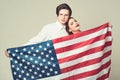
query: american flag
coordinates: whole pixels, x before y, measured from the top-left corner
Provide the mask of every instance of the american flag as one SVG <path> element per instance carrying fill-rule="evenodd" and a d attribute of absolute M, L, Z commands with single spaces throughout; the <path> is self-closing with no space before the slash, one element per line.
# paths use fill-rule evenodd
<path fill-rule="evenodd" d="M 13 79 L 16 80 L 36 80 L 40 79 L 44 80 L 46 78 L 49 80 L 50 80 L 51 77 L 53 77 L 52 80 L 97 80 L 108 80 L 109 78 L 110 71 L 111 67 L 111 56 L 112 36 L 111 32 L 112 32 L 111 28 L 109 25 L 109 23 L 104 23 L 106 24 L 103 24 L 94 28 L 75 34 L 47 41 L 35 44 L 24 46 L 16 47 L 12 48 L 8 48 L 7 50 L 10 56 L 11 67 L 12 71 Z"/>

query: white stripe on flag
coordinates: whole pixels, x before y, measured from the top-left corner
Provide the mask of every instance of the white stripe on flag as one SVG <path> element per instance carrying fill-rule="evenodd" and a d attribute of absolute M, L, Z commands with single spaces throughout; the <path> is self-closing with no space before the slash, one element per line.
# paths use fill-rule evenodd
<path fill-rule="evenodd" d="M 107 28 L 105 28 L 101 30 L 93 33 L 91 34 L 89 34 L 85 36 L 73 39 L 68 40 L 63 42 L 57 43 L 54 44 L 54 46 L 57 50 L 57 48 L 61 48 L 61 44 L 63 47 L 67 46 L 78 43 L 79 42 L 85 41 L 93 38 L 101 35 L 106 33 L 107 31 L 106 32 Z M 70 43 L 71 43 L 71 44 L 70 45 Z"/>
<path fill-rule="evenodd" d="M 93 59 L 101 57 L 103 54 L 111 50 L 111 47 L 109 46 L 107 47 L 102 51 L 95 53 L 93 53 L 89 55 L 85 56 L 81 58 L 79 58 L 75 60 L 69 61 L 70 62 L 61 63 L 60 66 L 61 69 L 64 68 L 74 65 L 79 63 Z M 104 52 L 103 53 L 103 51 L 104 51 Z"/>
<path fill-rule="evenodd" d="M 107 68 L 103 70 L 99 73 L 93 76 L 88 77 L 80 79 L 81 80 L 96 80 L 97 78 L 102 76 L 104 74 L 102 73 L 107 74 L 108 70 L 109 72 L 110 66 L 107 67 Z"/>
<path fill-rule="evenodd" d="M 62 79 L 63 79 L 70 76 L 82 73 L 86 72 L 97 69 L 102 65 L 106 63 L 110 60 L 110 56 L 106 57 L 108 58 L 105 58 L 99 63 L 88 66 L 82 68 L 76 69 L 72 71 L 65 73 L 60 74 L 62 75 L 57 75 Z M 101 65 L 101 63 L 102 63 L 102 64 Z"/>

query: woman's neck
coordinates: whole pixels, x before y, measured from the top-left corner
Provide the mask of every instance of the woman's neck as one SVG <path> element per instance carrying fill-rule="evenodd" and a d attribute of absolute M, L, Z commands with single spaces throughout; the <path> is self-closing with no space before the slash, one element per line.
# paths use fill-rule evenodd
<path fill-rule="evenodd" d="M 79 33 L 77 32 L 82 32 L 80 30 L 72 32 L 74 34 Z"/>

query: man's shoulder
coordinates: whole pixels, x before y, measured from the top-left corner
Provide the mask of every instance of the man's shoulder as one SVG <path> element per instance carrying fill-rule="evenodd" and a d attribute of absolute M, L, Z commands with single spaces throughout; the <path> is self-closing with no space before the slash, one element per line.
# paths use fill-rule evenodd
<path fill-rule="evenodd" d="M 47 24 L 44 26 L 52 26 L 58 24 L 55 22 Z"/>
<path fill-rule="evenodd" d="M 50 23 L 43 26 L 44 29 L 49 29 L 53 28 L 57 26 L 57 23 L 55 22 L 51 23 Z"/>

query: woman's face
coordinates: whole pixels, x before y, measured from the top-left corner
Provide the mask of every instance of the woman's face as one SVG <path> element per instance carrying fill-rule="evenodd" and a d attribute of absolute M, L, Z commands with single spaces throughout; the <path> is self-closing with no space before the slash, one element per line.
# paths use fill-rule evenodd
<path fill-rule="evenodd" d="M 69 29 L 69 31 L 74 33 L 75 32 L 81 31 L 80 30 L 80 26 L 78 22 L 73 18 L 71 18 L 68 23 Z"/>

